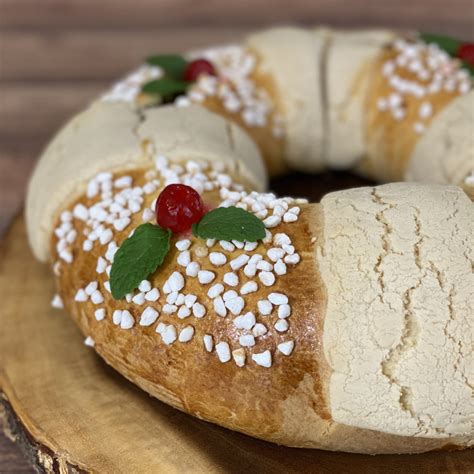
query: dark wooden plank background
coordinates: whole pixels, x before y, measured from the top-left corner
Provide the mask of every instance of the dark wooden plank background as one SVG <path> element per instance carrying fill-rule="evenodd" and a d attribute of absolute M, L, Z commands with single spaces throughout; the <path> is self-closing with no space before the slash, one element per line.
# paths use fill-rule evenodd
<path fill-rule="evenodd" d="M 251 30 L 275 24 L 354 26 L 388 26 L 444 33 L 470 40 L 474 40 L 474 0 L 408 0 L 392 1 L 370 0 L 198 0 L 0 0 L 0 233 L 6 228 L 10 219 L 21 207 L 26 183 L 37 155 L 57 127 L 98 93 L 112 80 L 132 68 L 151 52 L 176 51 L 223 42 L 235 41 Z M 32 472 L 30 468 L 14 445 L 0 434 L 0 473 Z M 287 192 L 312 186 L 310 178 L 293 177 L 286 183 L 280 180 L 273 185 Z M 323 187 L 332 185 L 333 176 L 326 175 Z"/>

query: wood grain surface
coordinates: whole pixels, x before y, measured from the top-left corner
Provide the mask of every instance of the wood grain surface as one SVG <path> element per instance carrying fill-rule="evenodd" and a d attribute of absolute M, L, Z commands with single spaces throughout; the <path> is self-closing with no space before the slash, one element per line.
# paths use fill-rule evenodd
<path fill-rule="evenodd" d="M 28 177 L 38 153 L 61 123 L 104 89 L 109 82 L 133 67 L 150 52 L 177 51 L 215 43 L 236 41 L 249 30 L 276 24 L 316 25 L 321 23 L 338 26 L 388 26 L 444 33 L 470 40 L 474 39 L 474 2 L 470 0 L 403 0 L 398 2 L 373 0 L 251 0 L 232 1 L 213 0 L 0 0 L 0 233 L 7 229 L 8 223 L 21 207 Z M 272 184 L 281 192 L 313 195 L 315 181 L 319 191 L 353 184 L 352 177 L 329 173 L 318 179 L 296 175 Z M 30 468 L 16 448 L 8 439 L 0 435 L 0 472 L 31 472 Z"/>

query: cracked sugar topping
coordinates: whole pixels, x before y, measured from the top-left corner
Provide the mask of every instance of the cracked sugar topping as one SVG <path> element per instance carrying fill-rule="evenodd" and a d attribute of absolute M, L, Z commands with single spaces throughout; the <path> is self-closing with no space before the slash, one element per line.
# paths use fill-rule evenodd
<path fill-rule="evenodd" d="M 474 280 L 468 242 L 472 232 L 472 205 L 466 202 L 461 190 L 449 188 L 439 189 L 407 183 L 349 190 L 342 200 L 338 194 L 327 195 L 323 201 L 324 213 L 333 217 L 325 221 L 323 251 L 318 251 L 318 265 L 328 293 L 324 327 L 325 347 L 331 367 L 341 376 L 333 379 L 337 390 L 348 395 L 331 401 L 331 411 L 349 424 L 361 418 L 365 425 L 380 430 L 394 424 L 396 433 L 408 436 L 472 433 L 471 414 L 472 387 L 467 376 L 467 365 L 460 363 L 471 351 L 470 332 L 460 328 L 468 328 L 472 319 L 472 291 Z M 446 413 L 446 423 L 440 424 L 436 416 L 441 412 Z M 356 325 L 353 318 L 355 307 L 358 315 Z M 351 235 L 351 245 L 347 246 L 347 235 Z M 396 200 L 392 191 L 399 188 Z M 346 297 L 350 289 L 351 298 Z"/>
<path fill-rule="evenodd" d="M 85 307 L 93 323 L 114 325 L 121 330 L 134 331 L 138 338 L 141 331 L 151 326 L 156 333 L 157 342 L 167 345 L 188 344 L 215 356 L 223 363 L 233 361 L 239 368 L 251 364 L 269 367 L 278 359 L 290 356 L 295 346 L 291 331 L 292 297 L 278 290 L 278 283 L 301 259 L 289 235 L 278 229 L 280 225 L 290 225 L 298 220 L 303 200 L 277 197 L 270 193 L 246 192 L 220 165 L 192 162 L 172 164 L 163 156 L 154 156 L 155 167 L 133 175 L 101 173 L 89 181 L 84 198 L 69 210 L 62 212 L 54 232 L 57 258 L 61 265 L 55 264 L 59 274 L 62 266 L 72 267 L 86 254 L 97 256 L 94 265 L 96 275 L 75 289 L 74 300 Z M 171 183 L 180 183 L 192 186 L 203 194 L 204 202 L 210 195 L 222 207 L 236 206 L 251 212 L 266 225 L 265 238 L 259 242 L 219 241 L 214 239 L 202 240 L 186 236 L 173 237 L 170 257 L 175 261 L 140 283 L 137 289 L 118 302 L 112 298 L 109 278 L 114 257 L 123 240 L 133 233 L 137 226 L 154 218 L 156 197 L 160 189 Z M 199 324 L 211 318 L 224 324 L 227 330 L 204 333 Z M 54 303 L 59 307 L 59 299 L 55 298 Z M 155 154 L 150 146 L 148 153 Z M 275 345 L 269 346 L 273 337 Z"/>

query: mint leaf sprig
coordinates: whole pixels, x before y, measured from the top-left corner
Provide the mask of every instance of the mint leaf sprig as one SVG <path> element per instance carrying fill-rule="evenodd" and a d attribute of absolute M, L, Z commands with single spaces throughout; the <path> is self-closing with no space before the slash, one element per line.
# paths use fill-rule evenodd
<path fill-rule="evenodd" d="M 159 66 L 164 72 L 164 77 L 152 80 L 146 83 L 142 86 L 142 92 L 150 95 L 159 96 L 163 102 L 168 103 L 172 101 L 176 95 L 183 94 L 187 91 L 189 83 L 182 80 L 184 72 L 188 63 L 183 56 L 176 54 L 162 54 L 150 56 L 146 59 L 146 63 L 152 66 Z"/>
<path fill-rule="evenodd" d="M 115 254 L 110 276 L 110 286 L 112 295 L 114 299 L 120 299 L 138 287 L 141 281 L 156 270 L 163 262 L 170 248 L 171 231 L 149 223 L 138 226 L 129 238 L 125 240 Z"/>
<path fill-rule="evenodd" d="M 213 64 L 205 58 L 197 58 L 188 62 L 183 56 L 175 54 L 164 54 L 147 57 L 146 61 L 149 65 L 160 67 L 164 73 L 163 77 L 145 83 L 142 87 L 142 92 L 154 98 L 156 102 L 171 102 L 177 95 L 185 93 L 190 85 L 198 80 L 199 76 L 203 74 L 216 76 L 217 72 Z"/>
<path fill-rule="evenodd" d="M 204 239 L 213 239 L 230 241 L 232 240 L 254 242 L 265 237 L 265 228 L 261 220 L 254 215 L 241 208 L 232 207 L 219 207 L 209 212 L 196 224 L 192 225 L 193 234 L 197 237 Z"/>
<path fill-rule="evenodd" d="M 172 99 L 175 95 L 180 94 L 186 92 L 189 83 L 182 81 L 166 77 L 153 80 L 146 83 L 142 86 L 142 92 L 152 95 L 157 95 L 161 97 L 165 103 Z"/>
<path fill-rule="evenodd" d="M 157 66 L 161 68 L 164 72 L 167 77 L 172 79 L 179 80 L 183 77 L 184 72 L 188 63 L 185 58 L 181 55 L 175 54 L 162 54 L 160 55 L 153 55 L 146 58 L 146 63 L 152 66 Z"/>
<path fill-rule="evenodd" d="M 114 299 L 120 299 L 137 288 L 142 280 L 146 279 L 162 265 L 170 249 L 171 231 L 150 223 L 139 225 L 133 234 L 122 243 L 115 255 L 110 274 L 110 282 L 111 292 Z M 265 237 L 265 227 L 262 221 L 254 215 L 240 208 L 232 206 L 216 208 L 205 214 L 200 221 L 192 226 L 193 233 L 196 237 L 204 239 L 233 240 L 255 242 Z"/>

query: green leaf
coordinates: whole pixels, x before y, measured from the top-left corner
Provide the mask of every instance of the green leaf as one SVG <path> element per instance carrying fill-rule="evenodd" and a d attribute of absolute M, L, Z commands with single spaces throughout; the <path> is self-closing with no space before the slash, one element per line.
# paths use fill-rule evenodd
<path fill-rule="evenodd" d="M 254 215 L 240 208 L 234 207 L 221 207 L 213 210 L 206 214 L 198 223 L 193 225 L 193 232 L 195 236 L 205 239 L 211 238 L 230 241 L 232 240 L 254 242 L 265 237 L 265 227 L 261 220 Z"/>
<path fill-rule="evenodd" d="M 177 80 L 181 80 L 183 76 L 187 63 L 183 56 L 175 54 L 164 54 L 160 55 L 154 55 L 147 58 L 146 61 L 149 65 L 158 66 L 163 69 L 166 75 L 173 79 Z"/>
<path fill-rule="evenodd" d="M 424 42 L 437 44 L 441 49 L 447 52 L 450 56 L 455 56 L 458 50 L 461 43 L 459 40 L 452 38 L 444 36 L 428 33 L 420 33 L 420 37 Z"/>
<path fill-rule="evenodd" d="M 163 98 L 167 98 L 174 95 L 186 92 L 189 83 L 184 81 L 180 81 L 170 78 L 165 77 L 159 79 L 153 80 L 144 84 L 142 87 L 142 92 L 149 94 L 162 96 Z"/>
<path fill-rule="evenodd" d="M 137 288 L 141 281 L 145 279 L 156 270 L 158 266 L 162 264 L 170 248 L 170 241 L 171 231 L 163 229 L 153 224 L 143 224 L 136 228 L 132 236 L 125 240 L 116 253 L 114 259 L 110 275 L 110 284 L 112 296 L 116 299 L 120 299 Z"/>

